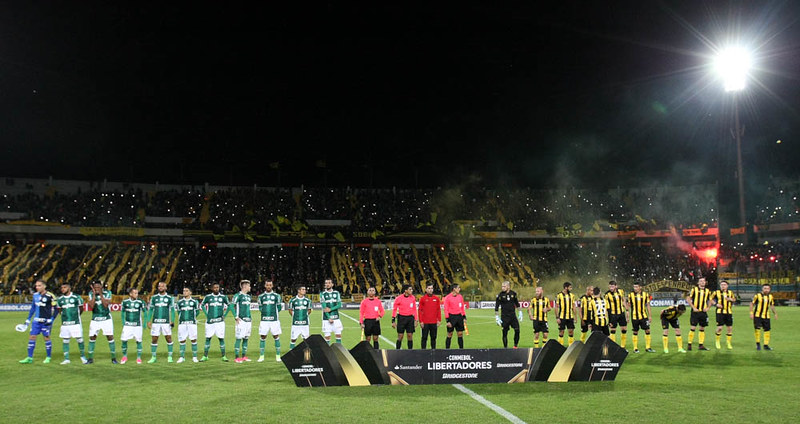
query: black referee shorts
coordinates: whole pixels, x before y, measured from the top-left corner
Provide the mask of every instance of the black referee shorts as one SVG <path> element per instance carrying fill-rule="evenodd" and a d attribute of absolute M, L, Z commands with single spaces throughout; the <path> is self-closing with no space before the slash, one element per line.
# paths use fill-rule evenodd
<path fill-rule="evenodd" d="M 447 322 L 451 324 L 451 327 L 447 327 L 447 332 L 451 334 L 454 330 L 458 332 L 463 332 L 465 328 L 464 319 L 464 315 L 451 315 L 447 318 Z"/>
<path fill-rule="evenodd" d="M 414 333 L 415 329 L 415 323 L 414 316 L 397 315 L 396 325 L 396 329 L 398 334 L 407 333 Z"/>
<path fill-rule="evenodd" d="M 377 335 L 381 335 L 381 331 L 380 322 L 378 319 L 364 319 L 363 323 L 364 325 L 364 333 L 365 337 Z"/>
<path fill-rule="evenodd" d="M 690 325 L 695 326 L 708 327 L 708 316 L 707 312 L 701 312 L 703 311 L 696 312 L 692 311 L 690 317 Z"/>

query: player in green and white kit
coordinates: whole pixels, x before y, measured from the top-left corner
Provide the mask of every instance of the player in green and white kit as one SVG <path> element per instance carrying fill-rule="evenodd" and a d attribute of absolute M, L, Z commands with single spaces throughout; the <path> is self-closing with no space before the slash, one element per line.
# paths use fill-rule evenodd
<path fill-rule="evenodd" d="M 279 315 L 282 305 L 282 301 L 281 296 L 273 291 L 273 282 L 268 279 L 265 283 L 265 292 L 258 296 L 259 309 L 261 313 L 261 318 L 259 327 L 260 341 L 260 354 L 258 362 L 263 362 L 267 335 L 272 332 L 274 340 L 276 352 L 276 361 L 281 361 L 280 356 L 280 335 L 282 332 L 280 324 Z"/>
<path fill-rule="evenodd" d="M 173 360 L 172 326 L 174 326 L 175 310 L 175 306 L 173 297 L 166 293 L 166 282 L 158 282 L 158 293 L 152 296 L 150 300 L 150 314 L 152 321 L 148 320 L 148 325 L 151 329 L 151 359 L 147 362 L 150 364 L 155 363 L 157 359 L 158 336 L 162 333 L 167 343 L 168 355 L 168 362 L 172 364 Z"/>
<path fill-rule="evenodd" d="M 183 297 L 177 301 L 178 319 L 179 324 L 178 329 L 178 337 L 180 345 L 180 356 L 177 362 L 182 363 L 185 359 L 185 346 L 187 338 L 191 340 L 192 346 L 192 359 L 194 363 L 198 362 L 197 351 L 198 351 L 197 342 L 197 320 L 200 310 L 200 303 L 191 297 L 193 291 L 188 287 L 183 287 Z"/>
<path fill-rule="evenodd" d="M 70 363 L 69 354 L 69 349 L 70 339 L 73 338 L 78 342 L 81 360 L 85 365 L 88 361 L 85 356 L 85 347 L 83 337 L 83 329 L 81 321 L 82 306 L 84 302 L 82 298 L 72 293 L 70 283 L 63 282 L 60 288 L 62 295 L 57 300 L 57 305 L 61 312 L 60 313 L 62 320 L 60 332 L 60 336 L 63 342 L 64 361 L 60 362 L 63 365 Z"/>
<path fill-rule="evenodd" d="M 333 290 L 333 283 L 331 279 L 324 280 L 324 289 L 320 294 L 320 299 L 323 312 L 322 321 L 322 331 L 325 339 L 330 345 L 331 341 L 331 333 L 334 332 L 336 343 L 342 343 L 342 332 L 343 326 L 340 320 L 339 313 L 339 309 L 342 307 L 341 296 L 338 291 Z"/>
<path fill-rule="evenodd" d="M 227 363 L 228 359 L 225 355 L 225 324 L 224 320 L 227 313 L 226 307 L 229 305 L 228 297 L 220 293 L 220 285 L 216 283 L 212 285 L 212 293 L 205 296 L 200 305 L 206 316 L 204 356 L 199 361 L 207 361 L 212 337 L 216 336 L 219 341 L 222 360 Z"/>
<path fill-rule="evenodd" d="M 112 364 L 117 364 L 115 349 L 115 343 L 113 331 L 113 321 L 110 312 L 110 305 L 112 294 L 109 290 L 103 290 L 103 283 L 99 281 L 95 281 L 92 285 L 92 290 L 89 296 L 88 306 L 92 311 L 92 318 L 89 329 L 89 344 L 88 359 L 87 363 L 93 363 L 95 343 L 98 334 L 101 330 L 107 338 L 109 344 L 111 360 Z"/>
<path fill-rule="evenodd" d="M 251 360 L 246 356 L 248 345 L 248 341 L 251 334 L 252 326 L 252 321 L 250 308 L 251 298 L 250 293 L 251 284 L 249 280 L 242 280 L 240 283 L 240 292 L 233 296 L 229 309 L 233 314 L 235 318 L 235 353 L 235 363 L 250 362 Z"/>
<path fill-rule="evenodd" d="M 138 290 L 132 286 L 128 291 L 130 297 L 122 302 L 121 316 L 123 324 L 121 335 L 122 347 L 122 353 L 121 364 L 125 364 L 128 360 L 127 355 L 127 341 L 131 339 L 136 339 L 137 355 L 136 363 L 141 365 L 143 324 L 144 322 L 143 316 L 146 311 L 146 305 L 144 301 L 138 298 Z"/>
<path fill-rule="evenodd" d="M 290 301 L 288 305 L 288 310 L 292 318 L 292 322 L 290 338 L 290 349 L 294 348 L 297 338 L 302 335 L 305 341 L 310 335 L 309 324 L 309 319 L 312 308 L 312 304 L 311 300 L 305 297 L 306 291 L 306 287 L 301 285 L 298 289 L 297 296 Z"/>

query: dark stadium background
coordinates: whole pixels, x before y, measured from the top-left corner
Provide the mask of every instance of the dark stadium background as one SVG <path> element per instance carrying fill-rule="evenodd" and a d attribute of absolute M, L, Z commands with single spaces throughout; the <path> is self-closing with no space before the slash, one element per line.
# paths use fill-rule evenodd
<path fill-rule="evenodd" d="M 424 187 L 463 184 L 545 187 L 604 187 L 720 182 L 723 202 L 735 202 L 735 145 L 730 135 L 732 101 L 707 71 L 712 45 L 722 46 L 733 29 L 758 47 L 758 71 L 742 102 L 742 120 L 746 128 L 743 150 L 749 196 L 756 196 L 769 175 L 796 177 L 800 124 L 797 106 L 800 32 L 796 2 L 632 2 L 553 2 L 518 8 L 493 4 L 421 5 L 386 4 L 367 6 L 337 2 L 302 4 L 98 2 L 5 3 L 0 14 L 0 167 L 6 176 L 145 182 L 282 186 Z"/>

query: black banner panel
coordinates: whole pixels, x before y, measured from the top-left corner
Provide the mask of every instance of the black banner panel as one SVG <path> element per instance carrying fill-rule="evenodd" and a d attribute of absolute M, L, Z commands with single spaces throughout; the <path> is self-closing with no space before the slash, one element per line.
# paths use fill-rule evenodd
<path fill-rule="evenodd" d="M 448 350 L 382 350 L 381 354 L 384 366 L 394 385 L 474 383 L 524 383 L 533 360 L 534 349 L 526 349 L 470 349 Z"/>
<path fill-rule="evenodd" d="M 321 335 L 311 335 L 310 337 L 282 356 L 281 360 L 291 374 L 298 387 L 341 386 L 349 385 L 343 369 L 337 356 Z"/>
<path fill-rule="evenodd" d="M 599 332 L 593 332 L 586 341 L 585 346 L 580 352 L 570 375 L 569 381 L 607 381 L 614 380 L 623 362 L 629 353 L 605 335 Z"/>

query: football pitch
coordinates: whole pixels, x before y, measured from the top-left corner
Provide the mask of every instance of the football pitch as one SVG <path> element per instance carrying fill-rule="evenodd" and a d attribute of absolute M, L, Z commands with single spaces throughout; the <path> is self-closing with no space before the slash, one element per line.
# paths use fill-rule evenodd
<path fill-rule="evenodd" d="M 657 353 L 632 353 L 630 328 L 627 343 L 630 352 L 614 382 L 479 384 L 461 386 L 447 385 L 297 388 L 283 364 L 275 361 L 274 343 L 268 337 L 264 363 L 255 362 L 259 352 L 257 311 L 248 353 L 253 362 L 235 365 L 233 320 L 228 316 L 226 336 L 227 363 L 221 361 L 218 342 L 213 340 L 208 363 L 167 363 L 166 343 L 161 337 L 156 364 L 111 365 L 107 340 L 99 335 L 93 365 L 81 365 L 76 342 L 71 342 L 71 365 L 58 365 L 63 360 L 61 340 L 53 337 L 53 363 L 44 364 L 44 339 L 38 338 L 33 364 L 18 364 L 26 356 L 27 334 L 14 331 L 14 325 L 23 322 L 27 313 L 0 312 L 0 375 L 2 386 L 1 422 L 215 422 L 401 422 L 405 423 L 436 422 L 461 423 L 514 422 L 585 423 L 646 422 L 773 423 L 792 422 L 796 419 L 800 381 L 800 332 L 800 307 L 778 307 L 779 319 L 772 319 L 772 351 L 756 351 L 752 326 L 746 305 L 734 308 L 733 351 L 726 350 L 724 334 L 720 352 L 714 348 L 714 312 L 709 313 L 712 326 L 707 329 L 706 344 L 710 351 L 695 350 L 684 354 L 677 352 L 674 336 L 670 331 L 670 354 L 662 353 L 660 321 L 654 320 L 652 344 Z M 496 348 L 502 346 L 492 310 L 468 310 L 469 336 L 465 336 L 465 348 Z M 349 349 L 361 340 L 357 321 L 343 316 L 343 342 Z M 388 316 L 383 318 L 381 347 L 393 349 L 396 337 Z M 282 311 L 282 354 L 289 350 L 289 316 Z M 533 346 L 530 320 L 522 323 L 521 347 Z M 117 356 L 121 357 L 119 314 L 114 313 Z M 321 332 L 319 311 L 312 314 L 311 334 Z M 143 361 L 150 359 L 149 332 L 145 329 Z M 686 344 L 689 322 L 688 313 L 680 318 Z M 83 313 L 84 334 L 88 346 L 88 313 Z M 443 348 L 446 332 L 440 327 L 437 347 Z M 128 358 L 135 357 L 135 342 L 128 341 Z M 556 325 L 551 313 L 550 338 L 557 337 Z M 414 348 L 420 348 L 419 332 L 415 333 Z M 640 350 L 644 350 L 644 336 L 640 331 Z M 344 311 L 349 317 L 357 317 L 357 311 Z M 201 357 L 204 340 L 198 340 Z M 176 336 L 175 359 L 179 351 Z M 202 337 L 202 322 L 197 326 Z"/>

